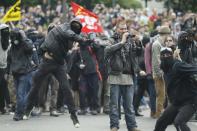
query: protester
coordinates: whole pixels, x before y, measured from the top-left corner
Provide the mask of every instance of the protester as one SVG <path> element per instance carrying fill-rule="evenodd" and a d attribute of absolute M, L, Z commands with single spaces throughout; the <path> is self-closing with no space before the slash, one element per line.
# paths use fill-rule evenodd
<path fill-rule="evenodd" d="M 173 58 L 173 53 L 171 49 L 172 48 L 162 48 L 160 57 L 161 59 L 161 68 L 164 72 L 164 74 L 168 76 L 166 80 L 167 93 L 169 100 L 170 103 L 161 116 L 157 121 L 154 131 L 165 131 L 168 125 L 173 124 L 175 125 L 177 131 L 190 131 L 190 129 L 187 125 L 187 123 L 196 111 L 197 109 L 197 90 L 196 86 L 197 82 L 197 67 L 180 61 Z"/>
<path fill-rule="evenodd" d="M 67 77 L 65 67 L 64 67 L 66 55 L 69 49 L 71 49 L 74 41 L 81 42 L 86 42 L 90 41 L 84 38 L 79 36 L 82 26 L 78 19 L 74 19 L 69 23 L 65 23 L 60 25 L 56 27 L 50 31 L 41 47 L 43 51 L 44 54 L 42 63 L 40 65 L 38 70 L 35 75 L 33 79 L 33 87 L 28 96 L 27 101 L 26 110 L 25 114 L 24 119 L 28 119 L 31 113 L 32 109 L 34 105 L 34 101 L 37 96 L 37 94 L 40 89 L 40 84 L 44 79 L 47 74 L 52 73 L 58 81 L 59 82 L 59 86 L 63 91 L 65 98 L 66 96 L 69 112 L 71 114 L 71 118 L 75 127 L 79 128 L 79 122 L 77 117 L 72 94 L 71 89 L 70 89 Z"/>

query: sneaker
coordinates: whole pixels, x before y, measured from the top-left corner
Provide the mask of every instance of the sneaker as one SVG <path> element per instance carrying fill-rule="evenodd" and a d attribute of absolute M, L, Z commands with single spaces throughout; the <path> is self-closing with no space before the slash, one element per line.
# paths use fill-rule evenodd
<path fill-rule="evenodd" d="M 97 110 L 92 110 L 91 113 L 93 115 L 97 115 L 98 114 Z"/>
<path fill-rule="evenodd" d="M 23 117 L 23 120 L 28 120 L 29 119 L 31 114 L 33 110 L 34 109 L 25 111 L 25 113 Z"/>
<path fill-rule="evenodd" d="M 135 116 L 139 117 L 144 115 L 140 114 L 137 110 L 137 112 L 135 112 Z"/>
<path fill-rule="evenodd" d="M 23 120 L 23 116 L 18 114 L 15 114 L 13 118 L 14 121 L 18 121 Z"/>
<path fill-rule="evenodd" d="M 61 114 L 65 113 L 65 108 L 63 106 L 57 109 L 58 114 L 59 113 L 63 113 Z"/>
<path fill-rule="evenodd" d="M 31 116 L 41 116 L 43 109 L 40 107 L 35 107 L 31 113 Z"/>
<path fill-rule="evenodd" d="M 70 117 L 72 120 L 75 127 L 78 128 L 80 127 L 80 125 L 76 114 L 71 114 Z"/>
<path fill-rule="evenodd" d="M 59 112 L 58 114 L 56 110 L 50 112 L 50 116 L 57 117 L 59 116 Z"/>
<path fill-rule="evenodd" d="M 154 119 L 158 119 L 160 117 L 160 113 L 156 113 L 151 117 Z"/>
<path fill-rule="evenodd" d="M 80 110 L 78 113 L 78 115 L 86 115 L 87 114 L 87 110 Z"/>

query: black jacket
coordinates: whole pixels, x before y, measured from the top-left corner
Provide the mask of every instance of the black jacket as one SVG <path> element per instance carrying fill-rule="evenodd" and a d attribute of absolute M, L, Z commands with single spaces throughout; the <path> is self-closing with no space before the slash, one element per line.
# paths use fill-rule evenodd
<path fill-rule="evenodd" d="M 73 32 L 70 27 L 70 24 L 65 23 L 60 25 L 59 25 L 55 27 L 55 28 L 50 31 L 46 38 L 44 43 L 41 46 L 42 50 L 51 53 L 53 58 L 54 58 L 56 62 L 63 65 L 65 60 L 64 60 L 67 55 L 68 50 L 72 48 L 73 44 L 74 41 L 81 42 L 85 40 L 79 35 L 78 35 Z"/>
<path fill-rule="evenodd" d="M 131 40 L 131 43 L 121 44 L 119 38 L 113 37 L 112 41 L 112 45 L 106 47 L 105 50 L 105 59 L 107 59 L 108 65 L 107 69 L 108 67 L 109 74 L 118 75 L 122 73 L 125 74 L 133 74 L 137 72 L 138 72 L 139 68 L 138 64 L 136 60 L 136 53 L 133 49 L 132 42 Z M 130 50 L 126 53 L 124 54 L 122 53 L 127 51 L 126 50 Z M 123 58 L 123 54 L 124 56 L 126 58 Z"/>
<path fill-rule="evenodd" d="M 175 105 L 182 105 L 186 104 L 191 103 L 197 104 L 197 67 L 183 62 L 175 62 L 175 63 L 171 72 L 167 74 L 167 92 L 170 102 Z"/>
<path fill-rule="evenodd" d="M 12 75 L 16 75 L 25 74 L 32 71 L 34 68 L 33 64 L 32 63 L 33 44 L 32 44 L 30 40 L 26 39 L 27 40 L 23 40 L 20 44 L 19 42 L 19 45 L 12 45 L 9 52 L 8 57 L 8 66 L 9 70 L 14 74 Z"/>

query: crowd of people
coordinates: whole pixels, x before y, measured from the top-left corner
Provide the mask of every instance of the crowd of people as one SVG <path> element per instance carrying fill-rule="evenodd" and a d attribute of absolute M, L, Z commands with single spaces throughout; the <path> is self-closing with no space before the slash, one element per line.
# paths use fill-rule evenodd
<path fill-rule="evenodd" d="M 141 115 L 139 108 L 145 95 L 149 99 L 150 117 L 154 119 L 158 119 L 154 131 L 164 131 L 168 125 L 174 123 L 177 131 L 191 131 L 186 124 L 195 113 L 197 109 L 197 75 L 197 14 L 189 12 L 177 12 L 170 10 L 158 13 L 156 9 L 150 10 L 146 9 L 142 10 L 124 9 L 118 5 L 113 8 L 109 8 L 102 4 L 96 5 L 92 12 L 98 15 L 101 23 L 104 29 L 104 33 L 97 33 L 93 32 L 86 34 L 81 32 L 82 25 L 78 19 L 74 17 L 71 9 L 67 7 L 66 14 L 62 3 L 58 1 L 57 6 L 54 10 L 39 5 L 35 7 L 30 7 L 22 11 L 23 17 L 21 21 L 14 23 L 0 24 L 0 110 L 1 114 L 6 114 L 10 112 L 14 112 L 13 120 L 17 121 L 27 119 L 31 116 L 41 115 L 42 112 L 49 111 L 51 116 L 56 117 L 65 112 L 67 106 L 71 118 L 75 127 L 79 127 L 78 115 L 85 115 L 89 113 L 95 115 L 102 113 L 108 114 L 110 118 L 110 127 L 111 131 L 117 131 L 119 128 L 119 119 L 121 119 L 121 107 L 123 107 L 128 131 L 139 131 L 135 117 Z"/>

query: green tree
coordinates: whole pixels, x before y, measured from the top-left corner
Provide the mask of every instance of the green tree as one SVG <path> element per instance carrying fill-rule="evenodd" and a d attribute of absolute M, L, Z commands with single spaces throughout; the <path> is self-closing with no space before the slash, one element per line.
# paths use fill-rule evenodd
<path fill-rule="evenodd" d="M 1 0 L 0 2 L 0 6 L 8 7 L 9 6 L 14 4 L 14 2 L 15 4 L 17 0 Z"/>
<path fill-rule="evenodd" d="M 118 3 L 119 3 L 121 7 L 128 8 L 132 8 L 137 9 L 138 8 L 142 8 L 142 4 L 137 0 L 119 0 Z"/>
<path fill-rule="evenodd" d="M 165 0 L 165 7 L 168 8 L 172 8 L 177 11 L 186 11 L 191 10 L 193 12 L 197 12 L 197 5 L 196 7 L 197 3 L 197 0 Z"/>

